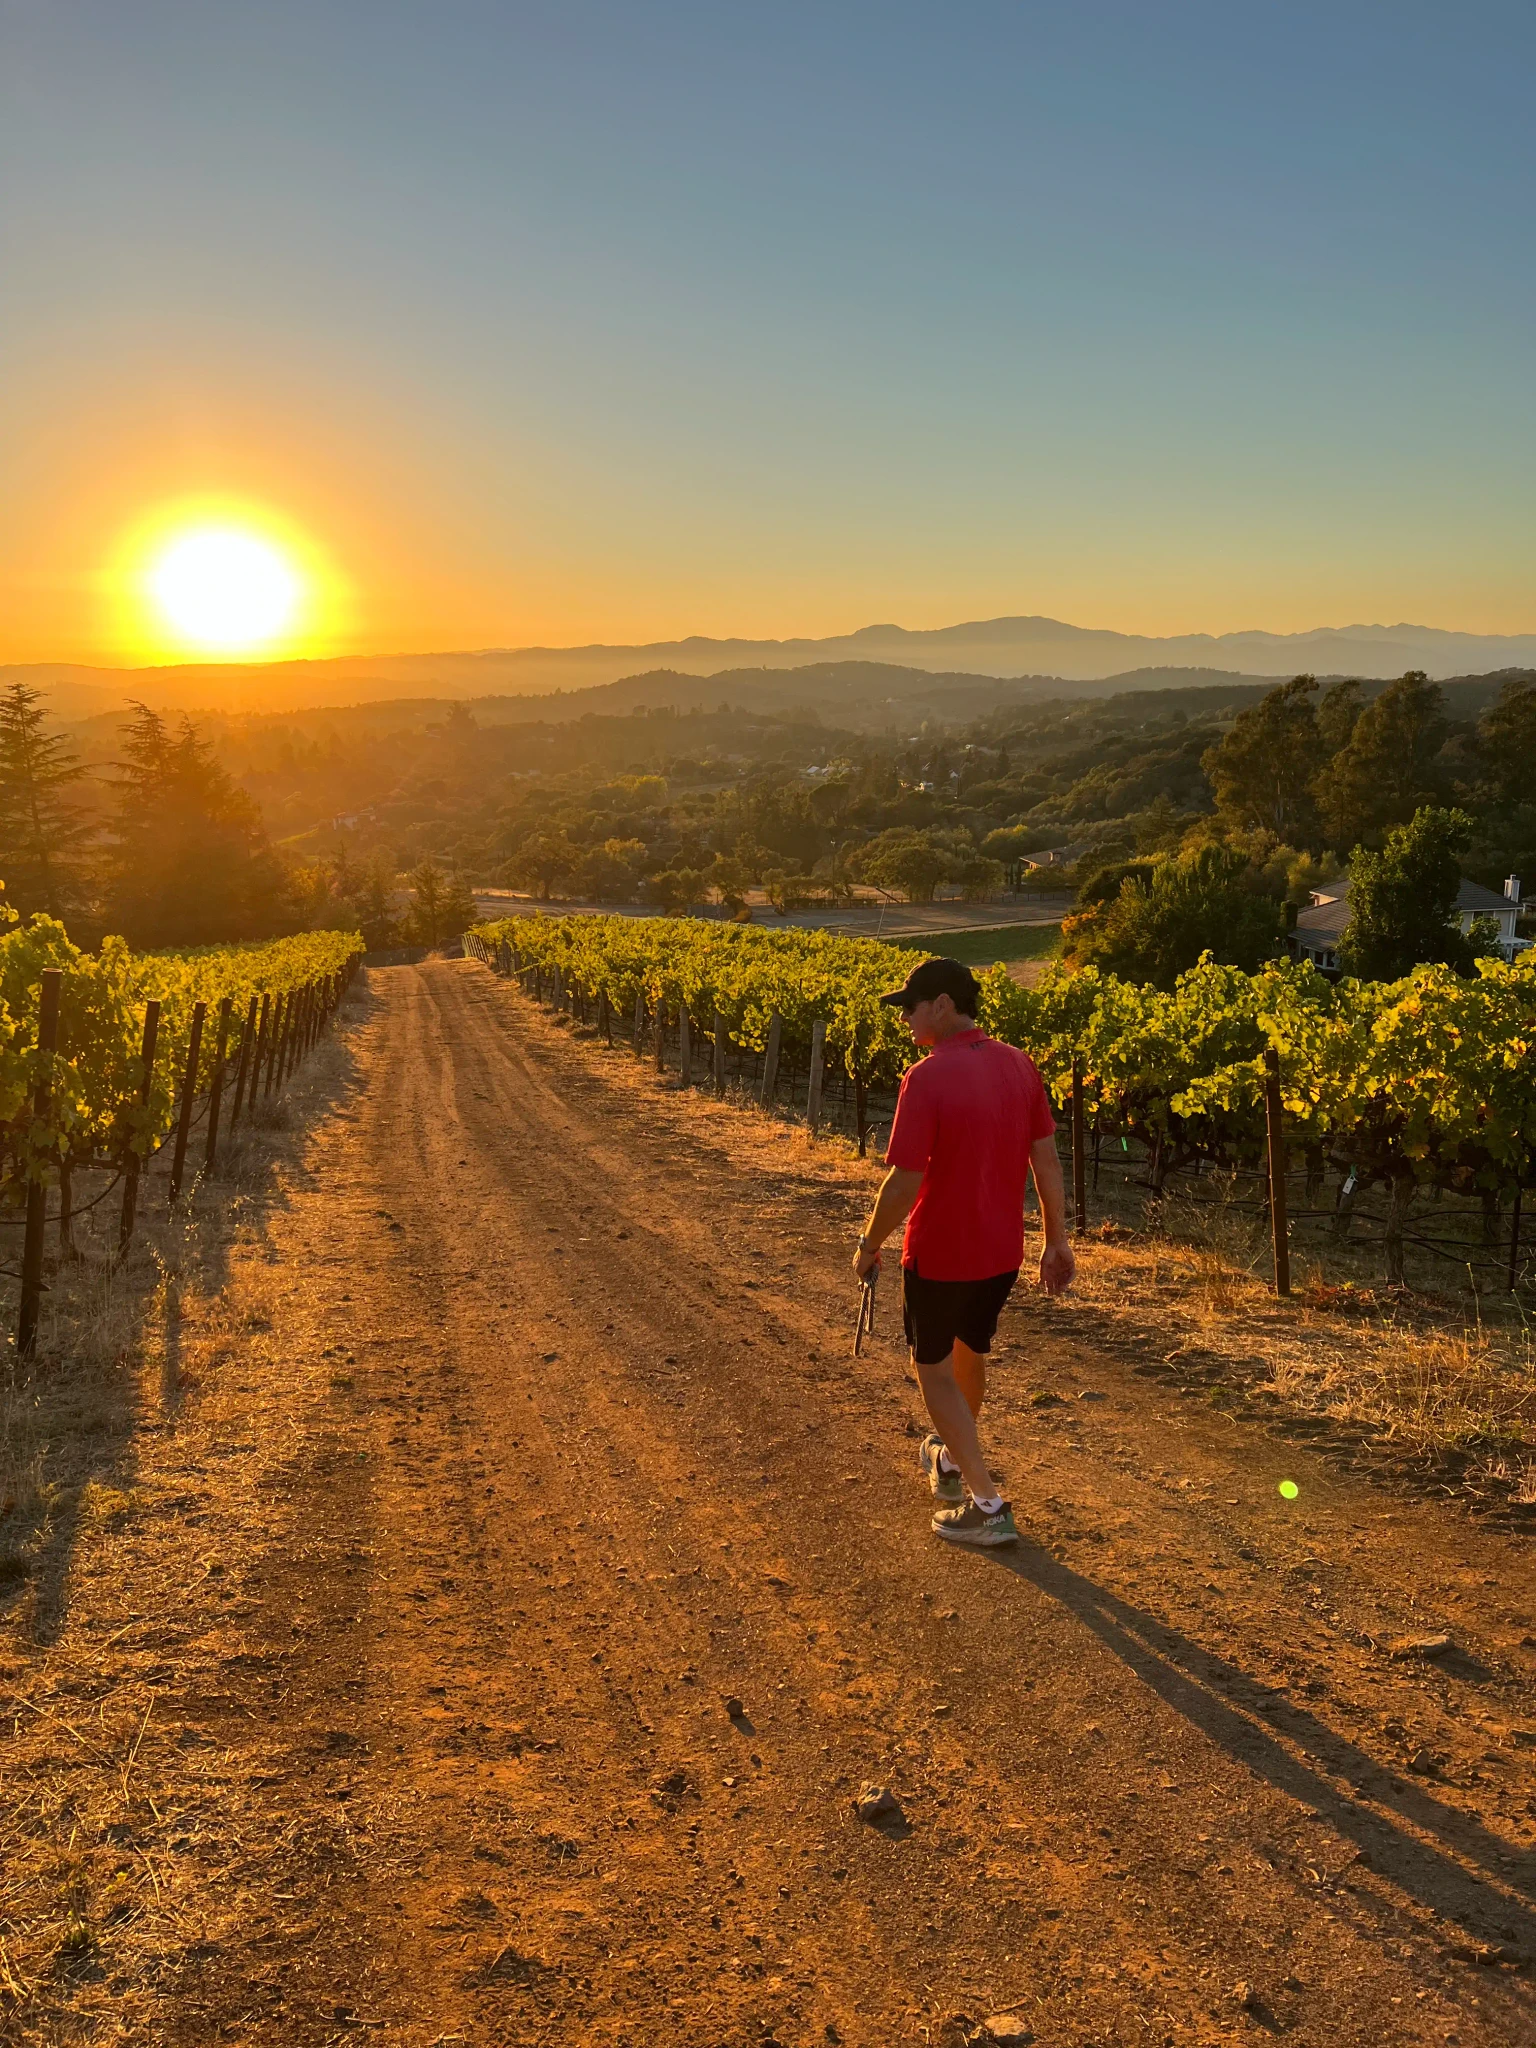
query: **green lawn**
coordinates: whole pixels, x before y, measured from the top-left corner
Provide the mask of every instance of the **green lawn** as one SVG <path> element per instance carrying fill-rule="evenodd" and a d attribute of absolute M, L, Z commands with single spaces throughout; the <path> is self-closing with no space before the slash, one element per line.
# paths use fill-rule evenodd
<path fill-rule="evenodd" d="M 1015 925 L 901 936 L 890 943 L 921 953 L 952 958 L 971 966 L 1051 958 L 1060 950 L 1061 928 L 1059 924 Z"/>

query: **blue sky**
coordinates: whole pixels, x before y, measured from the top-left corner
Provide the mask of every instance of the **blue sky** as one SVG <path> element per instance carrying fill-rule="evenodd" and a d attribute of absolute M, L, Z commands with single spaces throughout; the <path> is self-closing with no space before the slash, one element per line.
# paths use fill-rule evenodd
<path fill-rule="evenodd" d="M 1479 630 L 1531 630 L 1535 175 L 1528 105 L 1536 16 L 1528 5 L 755 5 L 167 0 L 0 0 L 0 614 L 0 658 L 106 651 L 99 579 L 120 531 L 157 502 L 206 492 L 250 499 L 310 532 L 351 586 L 350 640 L 376 648 L 842 630 L 882 617 L 917 626 L 1018 611 L 1153 632 L 1406 618 Z"/>

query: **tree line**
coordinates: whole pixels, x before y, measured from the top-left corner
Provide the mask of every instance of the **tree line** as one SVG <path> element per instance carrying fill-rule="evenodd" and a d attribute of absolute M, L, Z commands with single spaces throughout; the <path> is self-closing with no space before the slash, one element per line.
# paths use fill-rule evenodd
<path fill-rule="evenodd" d="M 411 876 L 410 902 L 401 910 L 394 868 L 377 861 L 361 867 L 288 858 L 271 840 L 259 806 L 220 762 L 210 741 L 189 717 L 172 724 L 144 703 L 134 706 L 104 782 L 93 782 L 66 735 L 50 728 L 41 692 L 16 680 L 0 696 L 0 903 L 12 919 L 51 916 L 91 942 L 112 931 L 143 951 L 252 941 L 315 928 L 364 929 L 370 944 L 438 943 L 472 921 L 475 904 L 463 879 L 425 860 Z"/>
<path fill-rule="evenodd" d="M 60 902 L 86 928 L 127 930 L 139 945 L 205 942 L 325 926 L 362 929 L 371 946 L 439 941 L 461 925 L 472 885 L 509 887 L 540 899 L 734 912 L 757 891 L 783 909 L 868 886 L 921 903 L 943 887 L 977 899 L 1031 884 L 1077 892 L 1073 953 L 1164 983 L 1208 942 L 1221 958 L 1270 957 L 1308 893 L 1427 810 L 1454 812 L 1412 856 L 1499 886 L 1506 872 L 1536 874 L 1535 678 L 1524 674 L 1435 685 L 1415 674 L 1384 687 L 1354 682 L 1190 686 L 1015 706 L 959 728 L 930 717 L 911 730 L 844 732 L 807 709 L 767 714 L 740 704 L 684 714 L 662 708 L 557 721 L 481 722 L 470 705 L 378 704 L 320 713 L 179 722 L 137 709 L 84 786 L 65 739 L 46 730 L 36 694 L 12 688 L 0 705 L 0 870 L 19 909 Z"/>
<path fill-rule="evenodd" d="M 1469 863 L 1495 880 L 1499 871 L 1536 874 L 1536 682 L 1510 677 L 1473 727 L 1447 717 L 1444 692 L 1421 672 L 1410 672 L 1365 702 L 1359 681 L 1338 681 L 1324 690 L 1311 675 L 1298 676 L 1244 709 L 1201 759 L 1214 799 L 1210 813 L 1157 835 L 1129 858 L 1094 865 L 1081 881 L 1077 912 L 1064 927 L 1067 959 L 1165 988 L 1205 950 L 1222 963 L 1252 969 L 1283 951 L 1292 918 L 1314 890 L 1348 871 L 1352 915 L 1338 950 L 1341 970 L 1369 980 L 1395 979 L 1419 963 L 1440 962 L 1470 973 L 1478 955 L 1494 949 L 1491 927 L 1463 930 L 1454 905 Z"/>

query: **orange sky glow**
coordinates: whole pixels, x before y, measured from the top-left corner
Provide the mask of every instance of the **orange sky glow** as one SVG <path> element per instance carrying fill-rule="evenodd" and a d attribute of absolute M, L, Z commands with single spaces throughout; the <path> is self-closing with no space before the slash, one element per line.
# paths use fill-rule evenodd
<path fill-rule="evenodd" d="M 1149 635 L 1404 622 L 1483 633 L 1536 632 L 1529 222 L 1535 184 L 1519 52 L 1457 20 L 1384 36 L 1372 10 L 1329 9 L 1315 30 L 1263 10 L 1227 10 L 1219 37 L 1116 0 L 1113 34 L 1087 9 L 896 10 L 871 37 L 855 9 L 603 9 L 600 37 L 566 9 L 384 10 L 272 0 L 260 9 L 79 5 L 14 9 L 0 72 L 0 189 L 29 195 L 0 216 L 8 330 L 0 402 L 0 661 L 124 664 L 843 633 L 879 621 L 920 628 L 1026 613 Z M 227 535 L 159 576 L 153 563 L 202 523 Z M 234 578 L 217 611 L 185 587 L 200 562 Z"/>

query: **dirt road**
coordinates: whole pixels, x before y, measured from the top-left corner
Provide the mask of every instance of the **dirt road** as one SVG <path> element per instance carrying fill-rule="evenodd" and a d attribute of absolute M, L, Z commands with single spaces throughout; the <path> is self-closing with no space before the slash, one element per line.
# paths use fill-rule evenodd
<path fill-rule="evenodd" d="M 252 1278 L 277 1287 L 268 1374 L 243 1404 L 260 1479 L 203 1541 L 222 1561 L 191 1597 L 223 1602 L 218 1650 L 155 1714 L 241 1801 L 225 1827 L 211 1793 L 164 1860 L 203 1916 L 145 2007 L 156 2041 L 685 2044 L 962 2042 L 981 2017 L 1011 2011 L 1044 2048 L 1289 2039 L 1321 2048 L 1536 2040 L 1531 1562 L 1528 1545 L 1368 1487 L 1301 1447 L 1180 1400 L 1057 1306 L 1023 1298 L 1005 1319 L 990 1430 L 1028 1541 L 1014 1556 L 956 1555 L 933 1540 L 914 1458 L 920 1418 L 888 1291 L 872 1355 L 852 1364 L 848 1241 L 862 1197 L 853 1179 L 765 1120 L 678 1094 L 643 1066 L 572 1037 L 476 964 L 436 962 L 374 973 L 353 1090 L 313 1140 L 306 1184 L 270 1223 Z M 882 1833 L 850 1812 L 866 1779 L 892 1788 L 907 1824 Z M 1449 1655 L 1389 1656 L 1387 1638 L 1449 1630 Z"/>

